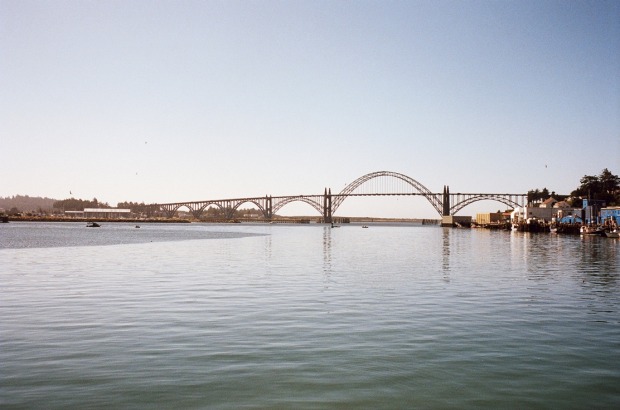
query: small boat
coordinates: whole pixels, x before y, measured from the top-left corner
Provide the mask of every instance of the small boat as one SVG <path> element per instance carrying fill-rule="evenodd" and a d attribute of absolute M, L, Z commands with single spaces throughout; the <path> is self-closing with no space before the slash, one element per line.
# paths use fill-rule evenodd
<path fill-rule="evenodd" d="M 88 222 L 86 226 L 89 227 L 100 227 L 101 225 L 95 222 Z"/>
<path fill-rule="evenodd" d="M 603 229 L 596 226 L 581 226 L 580 231 L 581 235 L 592 235 L 596 236 L 596 235 L 600 236 L 604 235 L 604 231 Z"/>
<path fill-rule="evenodd" d="M 367 225 L 363 225 L 362 228 L 368 228 L 368 226 Z"/>
<path fill-rule="evenodd" d="M 140 228 L 140 226 L 138 225 L 136 225 L 135 228 Z"/>
<path fill-rule="evenodd" d="M 620 238 L 620 233 L 617 229 L 613 231 L 605 231 L 605 236 L 609 238 Z"/>

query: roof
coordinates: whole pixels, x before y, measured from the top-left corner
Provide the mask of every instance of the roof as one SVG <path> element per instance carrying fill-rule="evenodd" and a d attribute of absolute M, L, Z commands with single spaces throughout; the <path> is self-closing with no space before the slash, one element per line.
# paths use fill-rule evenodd
<path fill-rule="evenodd" d="M 556 208 L 571 208 L 570 204 L 566 201 L 561 201 L 554 204 L 555 209 Z"/>
<path fill-rule="evenodd" d="M 129 213 L 132 211 L 129 209 L 109 208 L 86 208 L 85 207 L 84 212 L 96 213 L 94 212 L 107 213 Z"/>

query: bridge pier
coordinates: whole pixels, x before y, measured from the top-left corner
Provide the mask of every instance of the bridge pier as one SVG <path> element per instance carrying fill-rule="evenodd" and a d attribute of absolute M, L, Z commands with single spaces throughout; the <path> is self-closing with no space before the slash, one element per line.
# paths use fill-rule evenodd
<path fill-rule="evenodd" d="M 442 198 L 443 211 L 442 216 L 449 216 L 450 214 L 450 201 L 449 186 L 445 185 L 443 191 L 443 200 Z"/>
<path fill-rule="evenodd" d="M 326 223 L 332 223 L 332 200 L 331 187 L 329 190 L 325 187 L 323 206 L 323 222 Z"/>
<path fill-rule="evenodd" d="M 273 210 L 272 201 L 272 197 L 270 196 L 266 196 L 265 199 L 265 217 L 266 219 L 271 220 L 273 216 Z"/>

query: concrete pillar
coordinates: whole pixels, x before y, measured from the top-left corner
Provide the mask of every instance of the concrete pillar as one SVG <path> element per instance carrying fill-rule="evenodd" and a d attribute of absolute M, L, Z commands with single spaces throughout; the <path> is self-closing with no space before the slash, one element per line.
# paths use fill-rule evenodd
<path fill-rule="evenodd" d="M 331 223 L 332 221 L 332 201 L 331 188 L 328 190 L 326 187 L 324 192 L 323 209 L 323 222 L 326 223 Z"/>
<path fill-rule="evenodd" d="M 443 197 L 443 202 L 442 200 L 443 207 L 443 211 L 442 215 L 445 216 L 449 216 L 450 214 L 450 199 L 449 186 L 445 185 L 447 186 L 444 186 Z"/>
<path fill-rule="evenodd" d="M 273 214 L 272 201 L 272 197 L 270 196 L 266 196 L 266 203 L 265 207 L 266 217 L 268 219 L 272 219 Z"/>

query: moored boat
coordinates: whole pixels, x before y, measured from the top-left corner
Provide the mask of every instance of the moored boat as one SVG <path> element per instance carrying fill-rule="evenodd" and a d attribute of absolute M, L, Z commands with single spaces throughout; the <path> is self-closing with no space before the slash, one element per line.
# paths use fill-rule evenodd
<path fill-rule="evenodd" d="M 86 226 L 89 227 L 100 227 L 101 225 L 96 222 L 88 222 Z"/>
<path fill-rule="evenodd" d="M 612 231 L 605 231 L 605 236 L 609 238 L 620 238 L 620 232 L 616 229 Z"/>
<path fill-rule="evenodd" d="M 601 236 L 605 234 L 605 231 L 601 228 L 597 226 L 591 226 L 585 225 L 580 228 L 580 231 L 581 235 L 595 235 Z"/>

